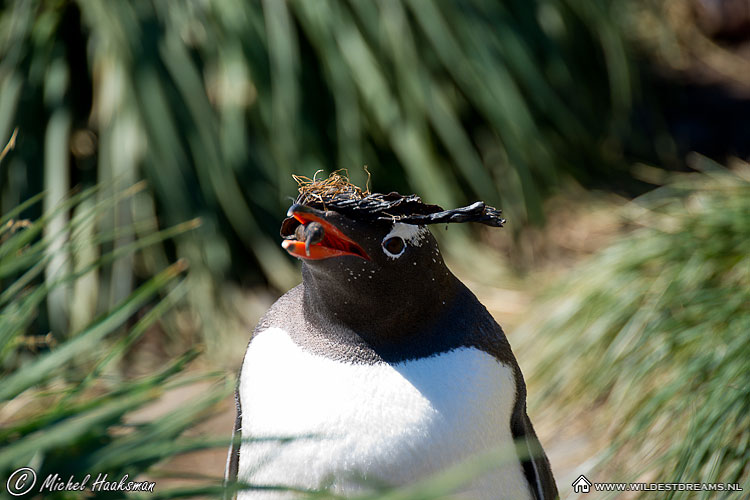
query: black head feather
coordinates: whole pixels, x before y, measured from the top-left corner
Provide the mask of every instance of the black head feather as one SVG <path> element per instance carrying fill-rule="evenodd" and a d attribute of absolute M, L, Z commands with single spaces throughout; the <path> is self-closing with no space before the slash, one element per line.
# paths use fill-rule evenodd
<path fill-rule="evenodd" d="M 505 221 L 501 216 L 501 211 L 480 201 L 464 207 L 446 210 L 437 205 L 424 203 L 420 197 L 414 194 L 404 196 L 394 191 L 387 194 L 363 192 L 343 177 L 334 172 L 326 181 L 300 182 L 300 194 L 297 199 L 296 203 L 324 210 L 333 210 L 355 220 L 385 220 L 417 225 L 430 224 L 476 222 L 495 227 L 502 227 Z"/>

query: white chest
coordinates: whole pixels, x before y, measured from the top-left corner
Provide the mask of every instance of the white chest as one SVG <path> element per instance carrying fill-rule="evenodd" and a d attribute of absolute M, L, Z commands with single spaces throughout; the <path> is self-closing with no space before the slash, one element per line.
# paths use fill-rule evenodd
<path fill-rule="evenodd" d="M 240 395 L 242 407 L 242 436 L 257 438 L 307 436 L 285 444 L 274 441 L 243 443 L 239 466 L 239 479 L 256 484 L 317 488 L 332 479 L 334 490 L 344 493 L 361 489 L 356 477 L 394 485 L 406 484 L 486 450 L 513 446 L 509 423 L 515 398 L 514 372 L 488 354 L 473 348 L 463 348 L 429 358 L 396 364 L 361 365 L 335 361 L 303 351 L 281 329 L 271 328 L 258 334 L 247 351 L 240 381 Z M 502 466 L 472 484 L 470 498 L 529 498 L 528 486 L 519 464 L 515 462 Z M 245 492 L 239 498 L 283 498 L 279 494 Z"/>

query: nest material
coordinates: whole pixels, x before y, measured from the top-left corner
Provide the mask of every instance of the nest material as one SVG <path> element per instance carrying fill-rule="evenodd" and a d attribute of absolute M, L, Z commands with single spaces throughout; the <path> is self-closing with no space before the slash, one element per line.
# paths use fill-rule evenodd
<path fill-rule="evenodd" d="M 386 194 L 370 193 L 368 188 L 363 190 L 350 182 L 345 171 L 336 171 L 323 181 L 300 176 L 293 176 L 298 183 L 299 194 L 296 203 L 326 210 L 333 210 L 356 220 L 386 220 L 418 225 L 428 224 L 476 222 L 495 227 L 501 227 L 505 221 L 500 215 L 502 211 L 479 201 L 467 206 L 449 210 L 445 210 L 437 205 L 424 203 L 418 195 L 402 195 L 396 192 Z"/>

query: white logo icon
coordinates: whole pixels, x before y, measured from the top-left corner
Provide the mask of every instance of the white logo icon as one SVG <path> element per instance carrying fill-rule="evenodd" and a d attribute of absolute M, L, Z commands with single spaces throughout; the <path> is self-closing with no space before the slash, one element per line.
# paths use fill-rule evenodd
<path fill-rule="evenodd" d="M 590 488 L 592 484 L 584 475 L 580 475 L 572 484 L 574 489 L 574 493 L 590 493 Z"/>
<path fill-rule="evenodd" d="M 29 492 L 35 484 L 37 479 L 35 471 L 28 467 L 24 467 L 18 469 L 11 474 L 6 483 L 8 493 L 14 496 L 20 496 Z"/>

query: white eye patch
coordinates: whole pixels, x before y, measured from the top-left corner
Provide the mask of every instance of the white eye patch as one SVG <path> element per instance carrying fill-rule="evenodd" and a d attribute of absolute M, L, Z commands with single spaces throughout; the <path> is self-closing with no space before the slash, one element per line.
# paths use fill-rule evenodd
<path fill-rule="evenodd" d="M 405 252 L 407 244 L 415 246 L 420 246 L 429 230 L 424 226 L 415 225 L 395 222 L 391 230 L 383 239 L 381 245 L 385 254 L 391 259 L 395 259 L 399 257 Z M 404 244 L 397 240 L 400 239 Z"/>

